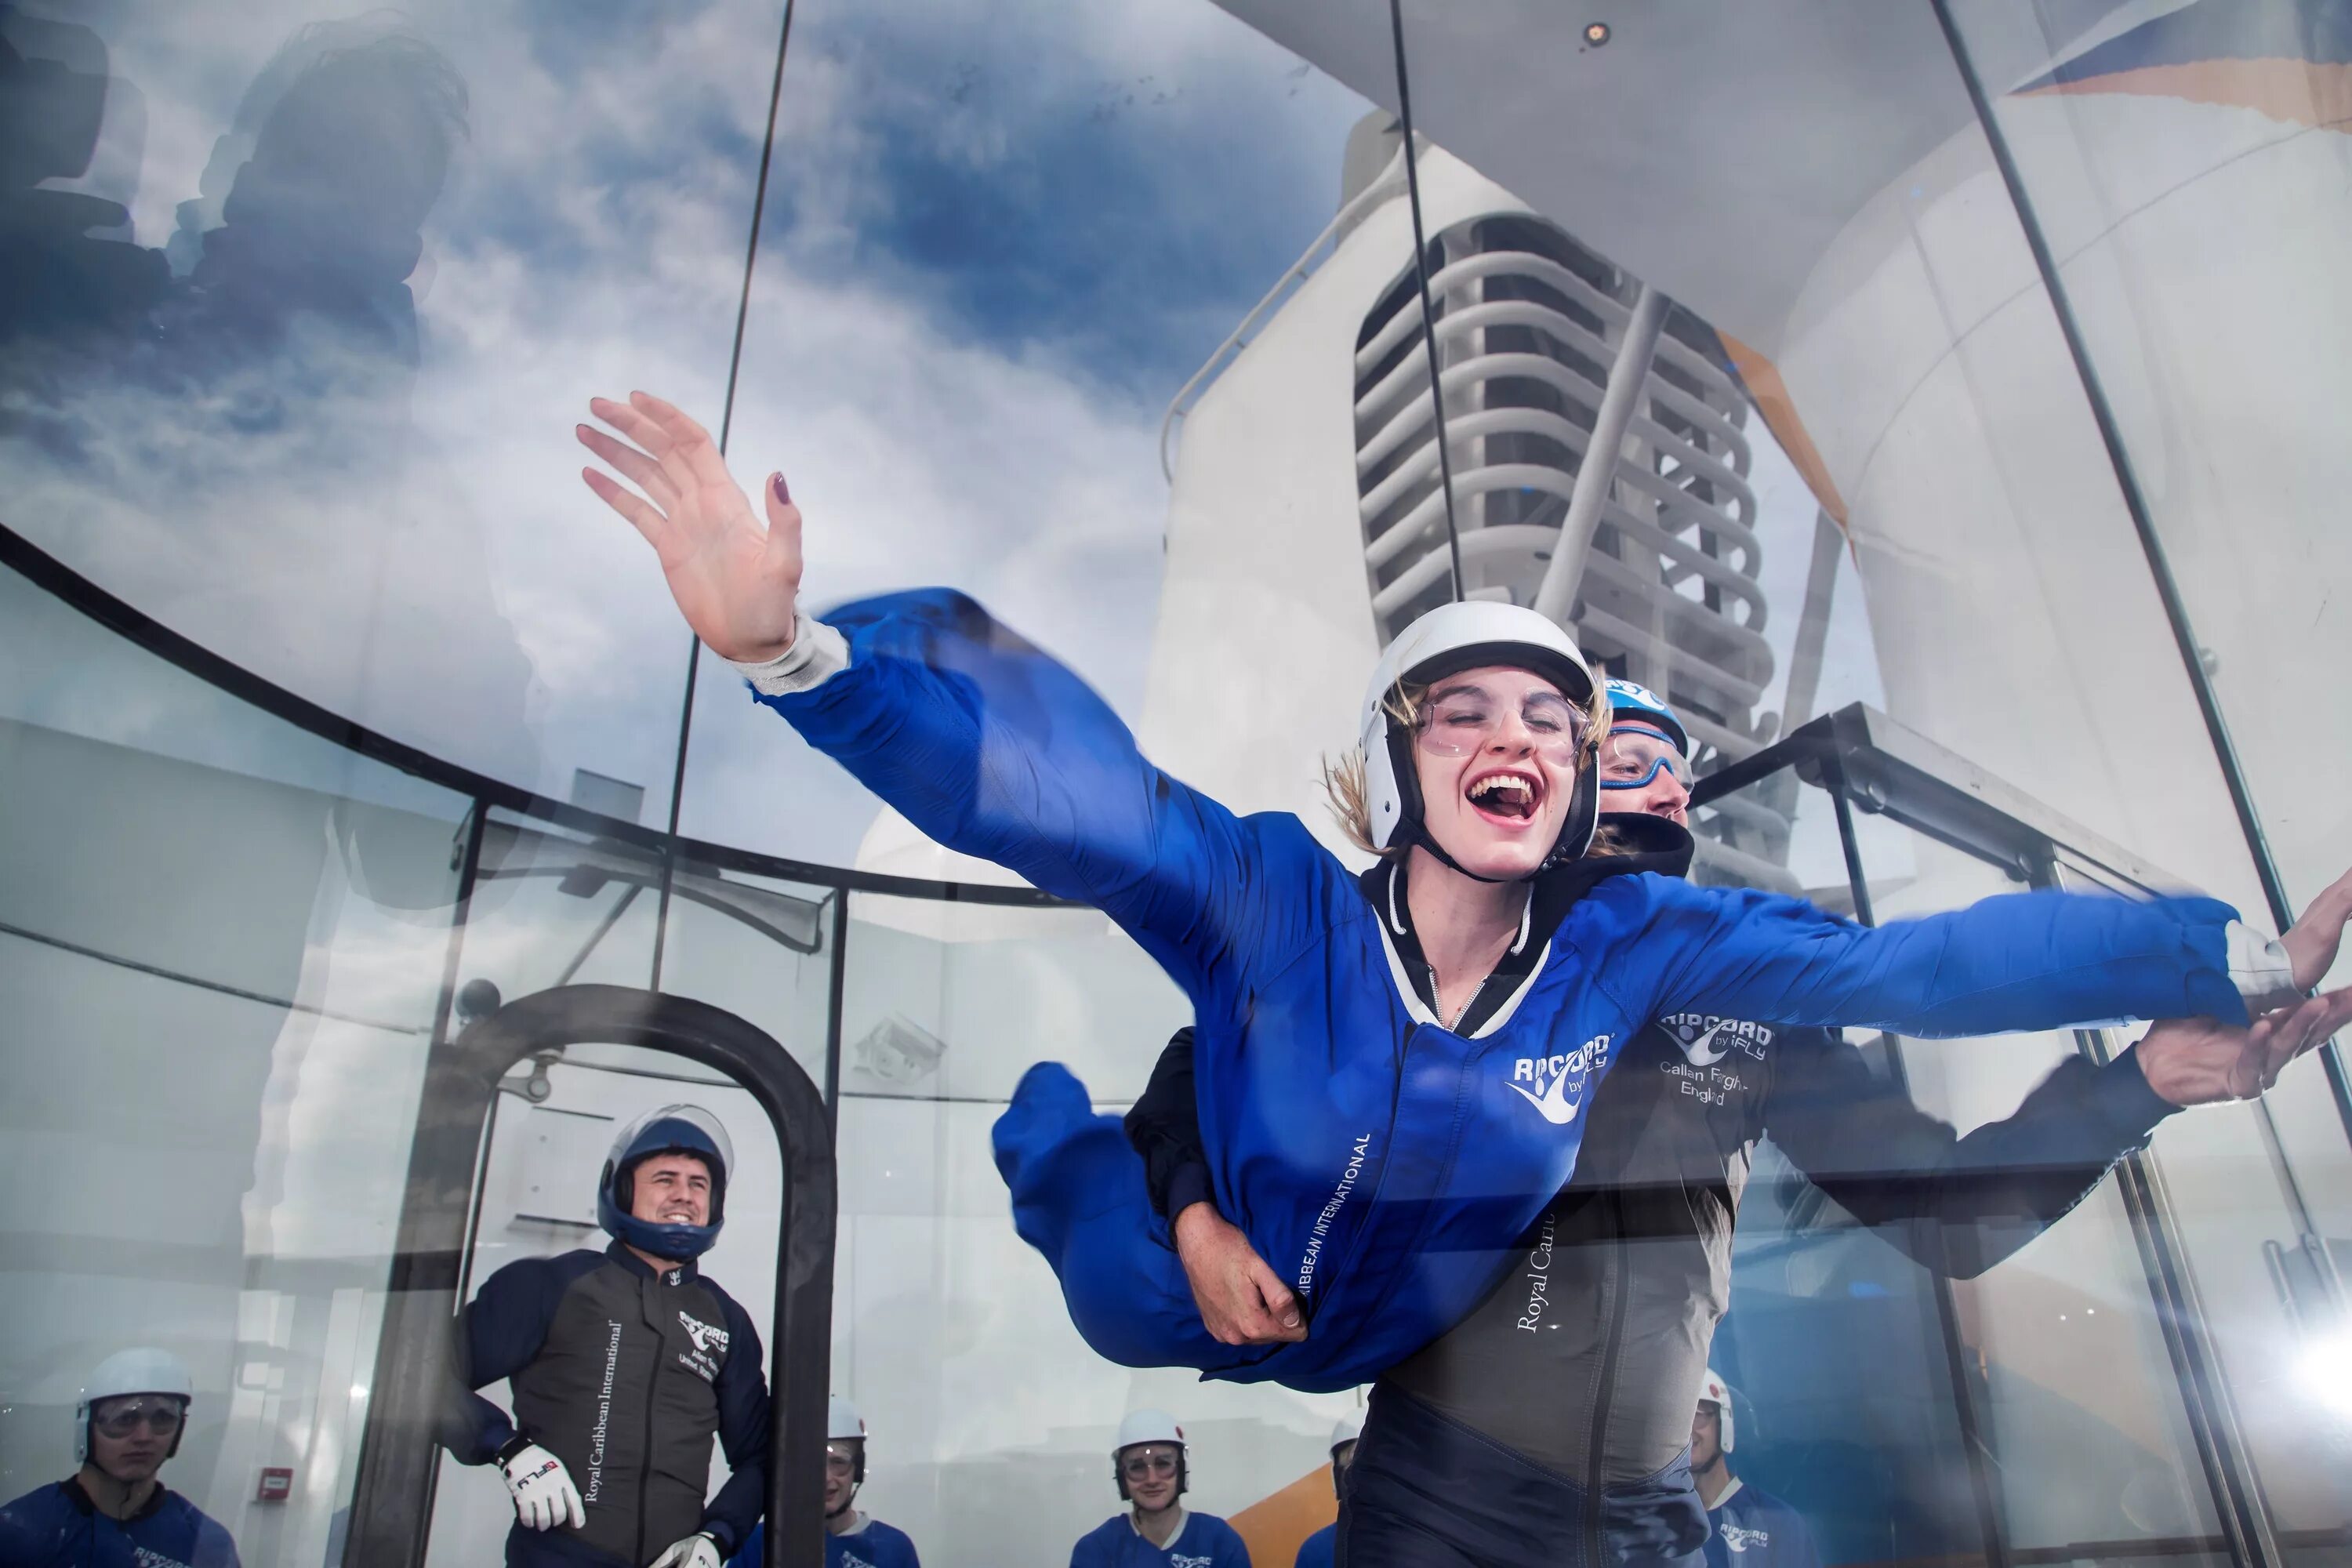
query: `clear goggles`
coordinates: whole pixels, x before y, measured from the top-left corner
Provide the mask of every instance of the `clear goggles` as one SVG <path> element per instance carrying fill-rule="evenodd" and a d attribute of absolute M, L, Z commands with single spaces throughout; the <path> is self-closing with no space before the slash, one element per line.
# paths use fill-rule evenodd
<path fill-rule="evenodd" d="M 1129 1453 L 1121 1458 L 1121 1470 L 1129 1479 L 1139 1479 L 1154 1474 L 1171 1476 L 1177 1473 L 1180 1456 L 1172 1449 L 1160 1448 Z"/>
<path fill-rule="evenodd" d="M 113 1438 L 128 1437 L 142 1425 L 152 1433 L 165 1436 L 179 1429 L 184 1419 L 188 1402 L 173 1394 L 143 1394 L 107 1400 L 92 1406 L 91 1422 L 98 1432 Z"/>
<path fill-rule="evenodd" d="M 829 1444 L 826 1450 L 826 1470 L 832 1475 L 846 1477 L 854 1474 L 856 1462 L 856 1452 L 847 1444 L 837 1441 Z"/>
<path fill-rule="evenodd" d="M 1473 687 L 1442 691 L 1423 703 L 1415 735 L 1420 748 L 1436 756 L 1465 757 L 1498 745 L 1521 745 L 1559 768 L 1573 769 L 1588 724 L 1587 713 L 1556 692 L 1530 692 L 1515 706 Z"/>
<path fill-rule="evenodd" d="M 1693 781 L 1688 759 L 1664 736 L 1643 729 L 1613 728 L 1601 745 L 1598 762 L 1598 785 L 1604 790 L 1630 790 L 1648 787 L 1663 773 L 1669 775 L 1687 792 Z"/>

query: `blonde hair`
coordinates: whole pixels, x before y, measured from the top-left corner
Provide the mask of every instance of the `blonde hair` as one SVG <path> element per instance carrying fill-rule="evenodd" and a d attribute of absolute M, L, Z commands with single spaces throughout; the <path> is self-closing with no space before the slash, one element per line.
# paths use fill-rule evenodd
<path fill-rule="evenodd" d="M 1335 763 L 1327 756 L 1321 763 L 1321 779 L 1328 809 L 1350 844 L 1382 859 L 1400 859 L 1409 853 L 1412 845 L 1399 841 L 1380 848 L 1373 841 L 1366 760 L 1361 745 L 1352 748 Z M 1608 732 L 1612 712 L 1603 684 L 1596 679 L 1585 710 L 1589 727 L 1580 749 L 1578 768 L 1591 767 L 1599 745 Z M 1399 682 L 1383 704 L 1391 721 L 1410 730 L 1418 727 L 1422 705 L 1430 690 L 1429 684 Z M 1627 847 L 1621 836 L 1604 827 L 1597 831 L 1589 853 L 1620 853 Z"/>

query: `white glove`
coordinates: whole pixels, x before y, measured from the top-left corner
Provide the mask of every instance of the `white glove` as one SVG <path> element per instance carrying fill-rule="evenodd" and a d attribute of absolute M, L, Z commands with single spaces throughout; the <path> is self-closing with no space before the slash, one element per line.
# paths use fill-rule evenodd
<path fill-rule="evenodd" d="M 545 1531 L 568 1520 L 573 1529 L 585 1525 L 583 1498 L 560 1458 L 541 1446 L 530 1443 L 499 1466 L 514 1502 L 519 1522 L 534 1531 Z"/>
<path fill-rule="evenodd" d="M 674 1543 L 656 1559 L 649 1568 L 722 1568 L 722 1558 L 714 1539 L 707 1533 L 698 1533 Z"/>

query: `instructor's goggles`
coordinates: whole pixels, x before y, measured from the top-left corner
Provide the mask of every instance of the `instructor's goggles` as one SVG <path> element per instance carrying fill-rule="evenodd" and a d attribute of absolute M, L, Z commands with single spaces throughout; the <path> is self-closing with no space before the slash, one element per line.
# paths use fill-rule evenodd
<path fill-rule="evenodd" d="M 1174 1476 L 1178 1468 L 1178 1456 L 1171 1451 L 1154 1451 L 1129 1455 L 1121 1461 L 1124 1475 L 1131 1479 L 1139 1479 L 1151 1474 Z"/>
<path fill-rule="evenodd" d="M 1444 688 L 1424 703 L 1416 733 L 1420 748 L 1437 756 L 1458 757 L 1475 754 L 1498 743 L 1520 743 L 1559 768 L 1573 768 L 1588 723 L 1585 712 L 1555 692 L 1528 694 L 1514 712 L 1507 704 L 1475 687 Z"/>
<path fill-rule="evenodd" d="M 1670 775 L 1687 791 L 1693 782 L 1688 760 L 1664 737 L 1643 730 L 1613 728 L 1601 746 L 1598 784 L 1601 789 L 1631 790 L 1647 787 L 1663 773 Z"/>
<path fill-rule="evenodd" d="M 186 1404 L 175 1395 L 135 1395 L 93 1407 L 91 1417 L 93 1426 L 103 1435 L 116 1439 L 129 1436 L 142 1425 L 152 1433 L 165 1436 L 177 1430 L 184 1420 Z"/>

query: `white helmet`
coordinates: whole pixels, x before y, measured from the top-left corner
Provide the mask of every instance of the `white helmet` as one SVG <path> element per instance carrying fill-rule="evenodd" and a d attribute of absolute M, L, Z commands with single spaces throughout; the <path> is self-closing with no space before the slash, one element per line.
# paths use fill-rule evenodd
<path fill-rule="evenodd" d="M 1121 1500 L 1129 1500 L 1130 1493 L 1121 1457 L 1128 1448 L 1147 1444 L 1171 1444 L 1178 1448 L 1177 1490 L 1180 1497 L 1189 1486 L 1189 1452 L 1182 1430 L 1172 1415 L 1163 1410 L 1146 1408 L 1130 1412 L 1119 1425 L 1113 1449 L 1114 1473 Z"/>
<path fill-rule="evenodd" d="M 1735 1433 L 1733 1405 L 1729 1386 L 1711 1367 L 1706 1370 L 1704 1382 L 1698 1398 L 1700 1404 L 1714 1403 L 1718 1408 L 1718 1426 L 1720 1447 L 1725 1453 L 1732 1452 L 1735 1446 Z"/>
<path fill-rule="evenodd" d="M 185 1404 L 193 1403 L 193 1381 L 187 1367 L 171 1352 L 152 1347 L 135 1347 L 114 1352 L 94 1369 L 79 1394 L 76 1412 L 76 1463 L 89 1459 L 91 1439 L 91 1406 L 99 1401 L 131 1394 L 162 1394 L 176 1396 Z M 175 1436 L 166 1458 L 176 1454 L 185 1424 Z"/>
<path fill-rule="evenodd" d="M 1371 842 L 1377 849 L 1417 841 L 1451 866 L 1451 858 L 1430 839 L 1424 825 L 1411 736 L 1390 713 L 1390 698 L 1400 682 L 1425 683 L 1468 668 L 1495 665 L 1527 669 L 1554 683 L 1570 701 L 1582 708 L 1591 702 L 1598 683 L 1573 641 L 1555 622 L 1533 610 L 1505 603 L 1473 601 L 1446 604 L 1422 615 L 1395 637 L 1377 661 L 1367 689 L 1360 725 Z M 1597 818 L 1598 796 L 1594 768 L 1580 765 L 1559 838 L 1544 865 L 1580 857 L 1589 846 Z"/>
<path fill-rule="evenodd" d="M 1351 1409 L 1334 1424 L 1328 1449 L 1335 1454 L 1341 1447 L 1357 1442 L 1360 1437 L 1365 1422 L 1365 1413 L 1361 1407 Z"/>
<path fill-rule="evenodd" d="M 866 1455 L 865 1443 L 867 1432 L 862 1415 L 852 1402 L 841 1396 L 833 1396 L 827 1401 L 827 1442 L 855 1441 L 858 1446 L 854 1454 L 852 1479 L 854 1500 L 855 1488 L 861 1486 L 866 1477 Z"/>

